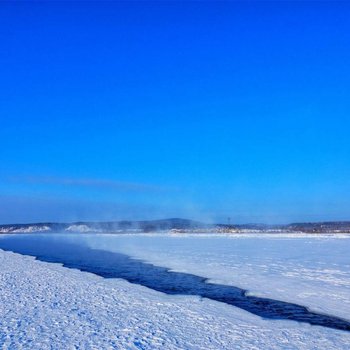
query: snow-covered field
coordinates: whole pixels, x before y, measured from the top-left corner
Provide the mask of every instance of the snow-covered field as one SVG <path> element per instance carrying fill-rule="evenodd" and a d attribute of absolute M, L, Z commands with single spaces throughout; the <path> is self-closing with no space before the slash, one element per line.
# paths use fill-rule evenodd
<path fill-rule="evenodd" d="M 173 235 L 162 236 L 156 235 L 137 235 L 119 236 L 105 235 L 104 239 L 94 236 L 85 235 L 79 238 L 91 247 L 124 253 L 133 257 L 147 261 L 159 266 L 164 266 L 180 272 L 186 272 L 209 278 L 214 282 L 236 286 L 249 290 L 252 294 L 295 303 L 311 307 L 315 311 L 350 319 L 350 235 L 314 235 L 280 234 L 260 235 L 249 234 L 245 235 L 189 235 L 185 236 Z"/>
<path fill-rule="evenodd" d="M 107 279 L 54 264 L 37 261 L 33 258 L 0 250 L 0 349 L 229 349 L 350 349 L 350 333 L 291 321 L 266 320 L 235 307 L 194 296 L 170 296 L 118 279 Z M 350 319 L 350 237 L 343 235 L 318 236 L 268 235 L 262 237 L 255 235 L 228 236 L 222 235 L 189 235 L 185 236 L 169 235 L 66 235 L 61 238 L 92 247 L 122 253 L 159 265 L 209 278 L 214 282 L 236 286 L 249 290 L 252 294 L 295 303 L 306 306 L 315 311 Z"/>

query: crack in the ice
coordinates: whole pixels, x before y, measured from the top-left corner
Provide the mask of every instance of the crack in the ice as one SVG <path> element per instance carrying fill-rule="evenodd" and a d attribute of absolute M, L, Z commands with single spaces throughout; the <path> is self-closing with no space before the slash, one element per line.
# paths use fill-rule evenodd
<path fill-rule="evenodd" d="M 40 237 L 26 237 L 21 239 L 8 237 L 0 239 L 0 249 L 9 250 L 22 254 L 35 256 L 39 260 L 49 262 L 62 263 L 65 267 L 75 268 L 107 278 L 122 278 L 132 283 L 141 285 L 166 294 L 194 295 L 225 303 L 245 310 L 251 313 L 267 319 L 290 320 L 345 331 L 350 331 L 350 322 L 334 316 L 313 312 L 300 305 L 277 300 L 249 295 L 247 290 L 232 286 L 211 283 L 205 278 L 187 273 L 175 272 L 168 269 L 140 261 L 123 254 L 94 249 L 80 245 Z"/>

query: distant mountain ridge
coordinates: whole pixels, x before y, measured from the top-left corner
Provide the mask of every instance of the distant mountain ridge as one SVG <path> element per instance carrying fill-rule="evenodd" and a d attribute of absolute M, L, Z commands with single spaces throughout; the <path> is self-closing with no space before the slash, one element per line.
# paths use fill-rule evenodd
<path fill-rule="evenodd" d="M 53 223 L 49 222 L 41 223 L 19 224 L 12 224 L 0 225 L 0 233 L 19 233 L 42 232 L 109 232 L 143 232 L 162 231 L 176 229 L 190 229 L 207 228 L 211 226 L 193 220 L 177 218 L 169 218 L 171 219 L 150 220 L 132 221 L 128 220 L 104 222 L 85 222 L 85 221 L 69 223 Z"/>
<path fill-rule="evenodd" d="M 68 223 L 54 223 L 50 222 L 42 223 L 18 224 L 12 224 L 0 225 L 0 233 L 27 233 L 50 232 L 55 232 L 108 233 L 129 233 L 151 232 L 168 231 L 172 230 L 176 232 L 198 232 L 202 231 L 209 232 L 227 232 L 231 233 L 248 232 L 294 232 L 317 233 L 336 233 L 341 232 L 346 233 L 350 233 L 350 221 L 294 223 L 283 225 L 253 224 L 228 225 L 222 224 L 207 224 L 197 221 L 179 218 L 169 218 L 171 219 L 149 220 L 133 221 L 129 220 L 102 222 L 87 222 L 83 221 Z"/>

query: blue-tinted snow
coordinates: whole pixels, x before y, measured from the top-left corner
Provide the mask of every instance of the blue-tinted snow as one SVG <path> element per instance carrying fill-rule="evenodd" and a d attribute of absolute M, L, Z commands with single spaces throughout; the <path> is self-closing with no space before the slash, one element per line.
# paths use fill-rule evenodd
<path fill-rule="evenodd" d="M 312 349 L 320 348 L 335 349 L 348 349 L 350 345 L 350 333 L 295 322 L 265 320 L 239 309 L 195 296 L 169 296 L 120 280 L 107 280 L 52 264 L 42 263 L 26 257 L 0 251 L 0 347 L 14 349 L 19 348 L 66 349 L 68 342 L 72 348 L 167 349 Z M 315 310 L 334 314 L 343 317 L 349 314 L 349 239 L 333 237 L 260 237 L 190 236 L 185 237 L 148 235 L 138 236 L 120 236 L 104 235 L 98 236 L 80 235 L 77 239 L 92 248 L 118 252 L 180 271 L 211 278 L 218 282 L 239 286 L 248 289 L 253 293 L 306 305 Z M 76 235 L 69 238 L 76 243 Z"/>
<path fill-rule="evenodd" d="M 9 235 L 0 239 L 0 248 L 27 255 L 35 256 L 40 260 L 48 262 L 61 263 L 65 266 L 93 273 L 106 278 L 123 278 L 129 282 L 139 284 L 163 293 L 174 295 L 195 295 L 228 304 L 245 310 L 259 316 L 270 319 L 277 319 L 304 322 L 317 326 L 321 326 L 350 332 L 350 321 L 344 320 L 334 316 L 313 312 L 301 305 L 289 303 L 283 301 L 249 295 L 246 290 L 233 286 L 209 282 L 208 280 L 202 277 L 187 273 L 172 271 L 166 268 L 142 262 L 123 254 L 100 249 L 93 249 L 89 247 L 77 237 L 73 244 L 72 240 L 73 236 L 69 235 L 69 241 L 65 235 Z M 100 235 L 99 240 L 104 239 Z"/>

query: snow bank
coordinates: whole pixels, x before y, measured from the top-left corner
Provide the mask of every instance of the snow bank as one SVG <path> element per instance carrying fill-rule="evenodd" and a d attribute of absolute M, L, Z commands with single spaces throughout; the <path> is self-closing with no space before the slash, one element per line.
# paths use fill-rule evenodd
<path fill-rule="evenodd" d="M 75 224 L 68 226 L 65 230 L 65 231 L 72 232 L 88 233 L 89 232 L 102 232 L 102 230 L 95 229 L 88 226 L 89 225 L 81 224 Z"/>
<path fill-rule="evenodd" d="M 34 226 L 15 227 L 1 227 L 0 229 L 0 233 L 4 234 L 9 233 L 26 233 L 43 232 L 47 232 L 51 231 L 51 228 L 49 226 L 43 225 L 45 226 L 39 225 L 32 225 Z"/>

